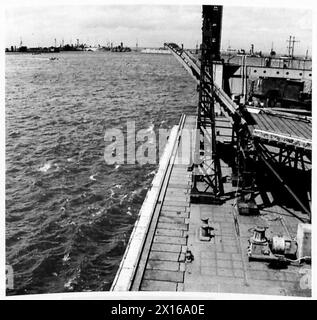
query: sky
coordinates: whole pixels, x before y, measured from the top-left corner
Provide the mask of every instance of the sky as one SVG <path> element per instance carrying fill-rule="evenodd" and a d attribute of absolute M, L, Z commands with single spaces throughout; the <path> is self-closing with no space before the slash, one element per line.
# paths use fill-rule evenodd
<path fill-rule="evenodd" d="M 105 45 L 110 42 L 117 46 L 122 41 L 124 45 L 134 47 L 138 41 L 139 47 L 160 47 L 165 42 L 183 43 L 185 48 L 195 48 L 196 44 L 201 42 L 201 26 L 202 22 L 201 5 L 90 5 L 28 6 L 7 7 L 5 13 L 6 24 L 5 43 L 7 47 L 14 45 L 19 46 L 21 39 L 24 46 L 53 46 L 55 37 L 59 45 L 64 38 L 64 43 L 76 43 L 76 39 L 89 45 Z M 256 51 L 269 52 L 273 43 L 273 49 L 279 53 L 287 53 L 287 39 L 291 35 L 301 42 L 295 43 L 295 54 L 305 54 L 307 49 L 311 55 L 312 43 L 312 12 L 308 9 L 242 7 L 224 6 L 223 13 L 222 48 L 226 50 L 228 46 L 238 49 L 243 48 L 248 50 L 253 43 Z"/>

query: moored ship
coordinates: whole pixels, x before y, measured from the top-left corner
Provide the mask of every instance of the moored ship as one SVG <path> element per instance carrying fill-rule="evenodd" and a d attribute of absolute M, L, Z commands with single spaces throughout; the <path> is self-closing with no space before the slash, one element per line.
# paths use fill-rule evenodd
<path fill-rule="evenodd" d="M 140 51 L 140 52 L 146 54 L 171 54 L 171 53 L 168 49 L 162 48 L 154 49 L 156 48 L 145 48 Z"/>

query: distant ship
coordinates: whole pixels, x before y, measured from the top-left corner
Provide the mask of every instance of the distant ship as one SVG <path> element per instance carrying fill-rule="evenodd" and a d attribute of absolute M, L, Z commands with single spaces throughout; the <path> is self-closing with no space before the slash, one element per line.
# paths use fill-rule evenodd
<path fill-rule="evenodd" d="M 141 53 L 150 54 L 171 54 L 171 53 L 168 49 L 162 48 L 157 49 L 145 48 L 140 51 Z"/>
<path fill-rule="evenodd" d="M 89 46 L 91 47 L 86 47 L 85 46 L 84 51 L 92 51 L 93 52 L 98 51 L 99 48 L 97 47 L 93 47 Z"/>

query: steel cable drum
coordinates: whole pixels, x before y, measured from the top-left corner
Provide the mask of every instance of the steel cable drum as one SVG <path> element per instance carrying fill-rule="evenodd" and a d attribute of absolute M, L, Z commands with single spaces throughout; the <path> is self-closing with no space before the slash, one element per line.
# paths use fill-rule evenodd
<path fill-rule="evenodd" d="M 274 236 L 272 239 L 272 251 L 277 254 L 284 254 L 285 250 L 285 241 L 284 237 L 278 236 Z"/>
<path fill-rule="evenodd" d="M 267 237 L 266 239 L 265 233 L 266 227 L 262 227 L 258 226 L 256 227 L 255 227 L 253 231 L 254 231 L 253 235 L 251 239 L 252 242 L 255 243 L 261 244 L 262 243 L 266 243 L 267 241 Z"/>

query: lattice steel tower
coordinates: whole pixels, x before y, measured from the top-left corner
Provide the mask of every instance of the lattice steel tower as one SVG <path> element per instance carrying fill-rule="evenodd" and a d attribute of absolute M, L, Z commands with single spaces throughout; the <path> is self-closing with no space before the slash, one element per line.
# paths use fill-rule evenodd
<path fill-rule="evenodd" d="M 193 167 L 193 185 L 191 193 L 191 200 L 194 202 L 210 202 L 219 201 L 223 191 L 223 187 L 220 161 L 217 150 L 215 115 L 214 78 L 214 63 L 220 60 L 221 29 L 222 27 L 222 6 L 203 5 L 202 15 L 203 17 L 202 36 L 201 59 L 201 66 L 198 109 L 196 146 L 195 151 L 196 156 Z"/>

